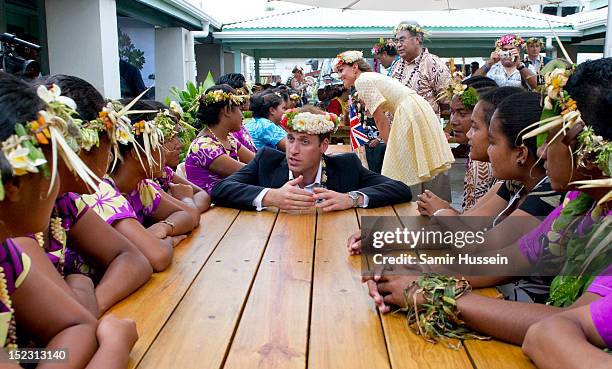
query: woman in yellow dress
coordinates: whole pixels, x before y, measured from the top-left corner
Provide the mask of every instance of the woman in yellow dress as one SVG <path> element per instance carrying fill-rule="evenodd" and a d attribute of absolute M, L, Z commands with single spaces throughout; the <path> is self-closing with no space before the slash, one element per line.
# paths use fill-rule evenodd
<path fill-rule="evenodd" d="M 382 169 L 382 175 L 401 181 L 410 186 L 429 181 L 437 175 L 450 169 L 454 159 L 441 126 L 431 106 L 413 90 L 396 80 L 378 73 L 373 73 L 360 51 L 347 51 L 338 55 L 334 62 L 334 67 L 347 88 L 354 86 L 360 99 L 374 118 L 382 138 L 387 144 Z M 392 123 L 386 113 L 392 113 Z"/>

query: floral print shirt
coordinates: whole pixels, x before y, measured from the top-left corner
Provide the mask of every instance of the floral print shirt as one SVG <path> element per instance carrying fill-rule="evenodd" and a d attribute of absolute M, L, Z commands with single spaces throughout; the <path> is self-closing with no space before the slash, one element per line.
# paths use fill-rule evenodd
<path fill-rule="evenodd" d="M 31 261 L 28 255 L 24 253 L 18 245 L 11 239 L 6 239 L 0 245 L 0 265 L 3 275 L 1 276 L 4 280 L 8 295 L 0 300 L 0 347 L 6 347 L 9 336 L 9 328 L 14 322 L 12 309 L 6 305 L 10 302 L 4 300 L 10 297 L 26 278 L 30 269 Z"/>
<path fill-rule="evenodd" d="M 228 136 L 231 146 L 228 150 L 216 138 L 206 135 L 201 135 L 193 142 L 185 161 L 185 169 L 188 180 L 203 189 L 210 194 L 214 185 L 223 179 L 222 176 L 210 170 L 210 166 L 214 160 L 221 156 L 226 155 L 230 156 L 232 159 L 239 160 L 238 151 L 242 145 L 236 140 L 232 136 Z"/>
<path fill-rule="evenodd" d="M 254 118 L 245 125 L 252 138 L 255 145 L 258 149 L 265 147 L 277 148 L 278 143 L 287 136 L 287 132 L 283 128 L 266 118 Z"/>

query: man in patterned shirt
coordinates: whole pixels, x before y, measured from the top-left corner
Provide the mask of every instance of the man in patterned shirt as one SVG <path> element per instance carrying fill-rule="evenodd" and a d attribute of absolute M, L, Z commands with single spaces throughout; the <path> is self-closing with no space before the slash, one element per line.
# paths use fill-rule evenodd
<path fill-rule="evenodd" d="M 395 30 L 397 50 L 401 58 L 394 65 L 390 74 L 391 77 L 397 79 L 405 85 L 415 91 L 422 97 L 426 99 L 432 107 L 436 115 L 440 116 L 440 101 L 436 101 L 440 93 L 443 92 L 448 85 L 451 78 L 449 70 L 439 57 L 429 53 L 428 49 L 423 47 L 423 39 L 427 31 L 416 24 L 400 23 Z"/>
<path fill-rule="evenodd" d="M 430 53 L 423 45 L 423 39 L 427 31 L 415 23 L 402 22 L 395 29 L 396 47 L 401 59 L 395 63 L 389 77 L 399 80 L 403 84 L 416 92 L 428 102 L 437 116 L 440 117 L 441 103 L 448 104 L 445 100 L 438 100 L 439 95 L 445 91 L 451 79 L 450 71 L 439 57 Z M 412 193 L 419 194 L 429 190 L 440 197 L 450 202 L 451 196 L 450 180 L 447 172 L 438 175 L 428 182 L 423 182 L 411 187 Z"/>

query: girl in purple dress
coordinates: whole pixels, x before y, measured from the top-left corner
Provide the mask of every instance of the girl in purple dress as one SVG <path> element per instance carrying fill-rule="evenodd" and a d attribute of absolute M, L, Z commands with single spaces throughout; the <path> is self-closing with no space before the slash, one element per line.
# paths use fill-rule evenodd
<path fill-rule="evenodd" d="M 72 140 L 68 130 L 59 129 L 60 122 L 52 117 L 69 111 L 72 101 L 60 96 L 59 89 L 38 89 L 38 96 L 34 88 L 10 75 L 0 72 L 0 109 L 3 113 L 0 117 L 0 239 L 0 316 L 0 343 L 7 348 L 16 348 L 19 336 L 23 342 L 30 340 L 38 347 L 50 349 L 63 348 L 69 350 L 69 365 L 76 368 L 102 368 L 127 366 L 129 353 L 137 338 L 134 322 L 109 316 L 98 322 L 72 295 L 49 279 L 26 254 L 21 251 L 20 245 L 11 238 L 41 231 L 47 227 L 59 188 L 56 170 L 51 164 L 51 141 L 62 146 Z M 73 157 L 67 158 L 74 167 L 84 168 L 83 163 Z M 64 137 L 59 137 L 55 134 L 62 132 L 69 133 Z"/>
<path fill-rule="evenodd" d="M 209 88 L 201 98 L 197 117 L 202 129 L 190 147 L 185 163 L 185 168 L 188 180 L 203 189 L 209 194 L 215 184 L 224 178 L 239 170 L 254 158 L 254 154 L 242 146 L 230 133 L 239 130 L 242 124 L 242 114 L 239 106 L 242 102 L 241 98 L 237 97 L 235 90 L 227 85 L 219 85 Z"/>

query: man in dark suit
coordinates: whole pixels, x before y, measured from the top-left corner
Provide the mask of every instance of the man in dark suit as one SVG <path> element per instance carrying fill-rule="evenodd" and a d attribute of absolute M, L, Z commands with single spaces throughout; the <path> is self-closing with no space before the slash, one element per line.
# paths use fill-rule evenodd
<path fill-rule="evenodd" d="M 215 204 L 235 208 L 260 210 L 270 205 L 285 210 L 303 210 L 315 206 L 325 211 L 343 210 L 353 207 L 365 207 L 372 208 L 410 201 L 412 197 L 409 187 L 402 183 L 370 171 L 362 166 L 358 157 L 354 154 L 343 154 L 331 156 L 324 155 L 328 147 L 330 133 L 337 127 L 337 121 L 332 124 L 324 122 L 302 124 L 297 128 L 293 127 L 292 121 L 301 121 L 313 122 L 326 119 L 329 115 L 303 112 L 291 119 L 283 119 L 283 124 L 288 131 L 286 153 L 269 148 L 262 148 L 247 166 L 215 185 L 212 191 L 212 199 Z"/>

